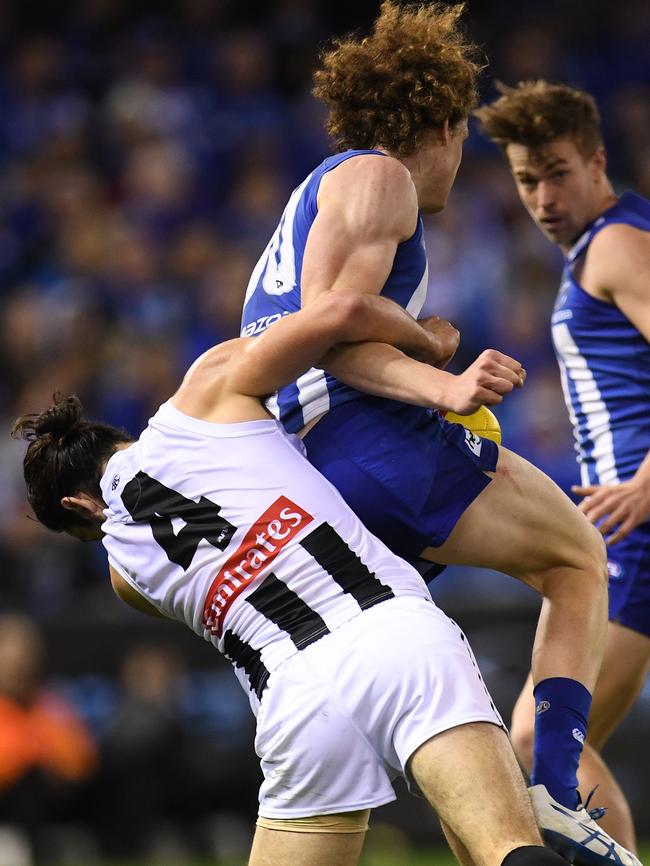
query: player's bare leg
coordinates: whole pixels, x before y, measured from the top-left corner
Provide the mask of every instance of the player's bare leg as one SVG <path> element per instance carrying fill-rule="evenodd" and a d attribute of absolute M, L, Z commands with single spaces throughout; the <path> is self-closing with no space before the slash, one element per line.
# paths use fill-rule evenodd
<path fill-rule="evenodd" d="M 458 861 L 463 866 L 477 866 L 465 846 L 458 837 L 444 821 L 440 820 L 440 824 L 445 837 L 452 852 Z"/>
<path fill-rule="evenodd" d="M 607 814 L 598 822 L 609 834 L 630 850 L 635 850 L 635 837 L 632 818 L 625 796 L 599 754 L 609 737 L 618 726 L 636 699 L 645 682 L 650 664 L 650 639 L 617 623 L 610 622 L 608 626 L 607 644 L 601 670 L 594 693 L 588 738 L 580 763 L 579 776 L 581 794 L 584 798 L 598 784 L 597 806 L 607 806 Z M 529 770 L 532 765 L 533 753 L 534 705 L 532 694 L 532 684 L 530 676 L 515 706 L 512 725 L 513 744 L 521 761 Z"/>
<path fill-rule="evenodd" d="M 636 840 L 633 819 L 628 802 L 621 788 L 598 752 L 587 741 L 578 773 L 579 789 L 584 800 L 598 786 L 597 794 L 591 805 L 608 808 L 605 814 L 597 823 L 613 838 L 620 842 L 624 847 L 633 852 L 637 852 Z"/>
<path fill-rule="evenodd" d="M 257 827 L 248 866 L 357 866 L 365 838 L 365 831 L 354 833 L 316 833 L 294 832 Z"/>
<path fill-rule="evenodd" d="M 472 723 L 453 728 L 434 737 L 418 748 L 409 761 L 409 772 L 440 818 L 453 851 L 464 866 L 501 866 L 508 855 L 526 854 L 513 862 L 532 866 L 538 862 L 548 866 L 555 866 L 565 861 L 543 848 L 519 767 L 507 736 L 501 728 L 489 723 Z M 258 826 L 248 866 L 357 866 L 366 832 L 349 833 L 287 832 Z"/>
<path fill-rule="evenodd" d="M 446 542 L 439 547 L 426 549 L 422 556 L 436 562 L 491 568 L 512 575 L 539 591 L 544 599 L 533 650 L 532 667 L 534 682 L 550 677 L 570 677 L 593 691 L 604 651 L 607 617 L 607 582 L 604 544 L 598 532 L 554 483 L 531 464 L 507 449 L 500 448 L 498 465 L 491 484 L 478 496 L 461 517 Z"/>
<path fill-rule="evenodd" d="M 409 760 L 409 770 L 420 789 L 440 818 L 457 855 L 463 855 L 463 866 L 499 866 L 510 852 L 520 847 L 542 845 L 520 769 L 507 736 L 501 728 L 489 723 L 471 723 L 447 730 L 423 744 Z M 459 846 L 454 845 L 455 838 L 460 842 Z"/>
<path fill-rule="evenodd" d="M 592 711 L 593 718 L 590 727 L 588 740 L 599 752 L 634 703 L 645 683 L 650 667 L 650 638 L 618 623 L 610 622 L 608 626 L 607 642 L 603 664 L 596 686 Z"/>
<path fill-rule="evenodd" d="M 606 815 L 598 821 L 599 825 L 615 839 L 631 851 L 636 851 L 632 816 L 624 794 L 609 769 L 593 746 L 587 741 L 582 753 L 578 775 L 581 796 L 585 799 L 594 788 L 598 784 L 597 802 L 593 805 L 608 807 Z M 526 769 L 530 772 L 533 764 L 534 701 L 532 691 L 532 683 L 530 675 L 513 711 L 512 732 L 513 745 L 519 758 Z M 594 718 L 592 709 L 591 721 Z"/>
<path fill-rule="evenodd" d="M 541 711 L 535 722 L 535 763 L 532 781 L 536 816 L 546 832 L 562 834 L 554 843 L 562 849 L 569 840 L 581 849 L 579 856 L 588 859 L 591 853 L 580 838 L 580 822 L 590 817 L 580 812 L 577 784 L 577 770 L 591 704 L 591 698 L 601 663 L 607 626 L 607 583 L 605 549 L 601 535 L 550 479 L 522 458 L 502 448 L 493 481 L 469 506 L 446 541 L 439 548 L 427 548 L 422 555 L 437 562 L 493 568 L 516 577 L 539 591 L 544 596 L 532 656 L 532 669 L 536 698 Z M 558 814 L 553 802 L 572 812 L 562 818 L 560 830 L 556 826 Z M 597 847 L 606 847 L 607 841 L 596 840 Z M 632 864 L 631 855 L 620 852 Z"/>

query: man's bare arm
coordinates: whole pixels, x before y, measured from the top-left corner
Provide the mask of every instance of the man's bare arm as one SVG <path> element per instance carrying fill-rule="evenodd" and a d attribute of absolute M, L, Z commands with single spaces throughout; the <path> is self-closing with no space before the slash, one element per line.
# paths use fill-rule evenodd
<path fill-rule="evenodd" d="M 401 308 L 387 298 L 341 291 L 336 293 L 328 292 L 297 313 L 285 317 L 259 337 L 229 341 L 206 353 L 191 368 L 173 399 L 177 408 L 193 416 L 216 422 L 230 422 L 268 416 L 258 400 L 295 379 L 309 368 L 318 364 L 336 345 L 360 339 L 374 357 L 373 364 L 384 368 L 400 390 L 401 398 L 417 404 L 469 412 L 482 402 L 489 405 L 501 401 L 502 397 L 523 381 L 523 372 L 517 361 L 488 349 L 462 376 L 455 376 L 407 357 L 393 344 L 414 346 L 420 340 L 424 345 L 432 337 Z M 372 393 L 372 384 L 369 380 L 367 389 Z"/>
<path fill-rule="evenodd" d="M 407 169 L 395 159 L 368 155 L 348 160 L 322 179 L 318 199 L 318 213 L 309 233 L 301 273 L 301 289 L 303 308 L 325 293 L 346 290 L 351 286 L 362 292 L 380 293 L 390 273 L 398 244 L 412 236 L 417 226 L 418 212 L 416 192 Z M 403 382 L 394 376 L 398 367 L 385 363 L 385 351 L 351 343 L 328 357 L 322 366 L 330 373 L 352 387 L 392 399 L 403 399 Z M 448 323 L 441 321 L 437 328 L 431 329 L 435 339 L 430 357 L 421 359 L 442 368 L 450 360 L 458 344 L 458 332 Z"/>
<path fill-rule="evenodd" d="M 366 155 L 347 160 L 322 178 L 318 196 L 318 213 L 311 227 L 304 252 L 301 274 L 302 305 L 306 306 L 324 292 L 354 289 L 359 292 L 380 293 L 389 275 L 398 245 L 412 236 L 417 226 L 418 213 L 417 196 L 408 170 L 394 158 L 374 155 Z"/>
<path fill-rule="evenodd" d="M 391 399 L 424 407 L 450 411 L 463 415 L 470 414 L 482 406 L 494 406 L 516 387 L 523 387 L 527 373 L 517 361 L 493 349 L 485 350 L 462 374 L 452 375 L 410 358 L 392 346 L 375 343 L 360 344 L 335 346 L 322 362 L 322 366 L 336 375 L 335 371 L 349 369 L 349 350 L 355 349 L 355 361 L 360 362 L 354 378 L 358 389 L 371 395 L 385 397 L 389 393 Z"/>
<path fill-rule="evenodd" d="M 650 233 L 625 224 L 612 224 L 598 233 L 590 246 L 581 281 L 585 289 L 591 294 L 615 304 L 646 339 L 650 342 Z"/>
<path fill-rule="evenodd" d="M 207 352 L 190 369 L 177 396 L 185 395 L 188 390 L 215 389 L 245 396 L 264 397 L 294 380 L 308 369 L 319 364 L 334 346 L 354 342 L 390 344 L 401 357 L 402 352 L 428 361 L 440 342 L 438 334 L 420 326 L 403 308 L 387 298 L 348 290 L 324 294 L 298 312 L 284 317 L 259 337 L 230 341 Z"/>

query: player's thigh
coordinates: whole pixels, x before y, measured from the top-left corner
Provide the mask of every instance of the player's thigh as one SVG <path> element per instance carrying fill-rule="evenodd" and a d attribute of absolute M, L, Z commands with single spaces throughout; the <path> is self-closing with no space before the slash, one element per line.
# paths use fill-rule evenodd
<path fill-rule="evenodd" d="M 519 846 L 541 844 L 524 781 L 506 733 L 501 727 L 487 723 L 472 723 L 449 729 L 427 741 L 412 756 L 408 765 L 409 772 L 426 798 L 444 823 L 461 842 L 476 864 L 500 863 L 509 851 Z"/>
<path fill-rule="evenodd" d="M 357 866 L 365 837 L 365 832 L 351 833 L 315 833 L 293 832 L 257 827 L 248 866 Z"/>
<path fill-rule="evenodd" d="M 650 638 L 618 623 L 609 621 L 608 626 L 607 641 L 603 662 L 594 692 L 589 727 L 588 740 L 596 750 L 600 750 L 622 720 L 635 701 L 644 685 L 650 665 Z"/>
<path fill-rule="evenodd" d="M 604 568 L 604 548 L 598 532 L 551 479 L 523 458 L 504 448 L 500 448 L 498 465 L 491 482 L 464 512 L 446 542 L 439 547 L 425 549 L 424 557 L 443 564 L 461 564 L 495 569 L 519 578 L 541 591 L 541 575 L 554 567 Z"/>

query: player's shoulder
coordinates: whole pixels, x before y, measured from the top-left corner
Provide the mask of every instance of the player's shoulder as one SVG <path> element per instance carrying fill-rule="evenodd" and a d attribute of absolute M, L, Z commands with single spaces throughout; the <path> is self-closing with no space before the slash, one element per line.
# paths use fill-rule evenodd
<path fill-rule="evenodd" d="M 609 248 L 621 243 L 628 245 L 642 244 L 650 242 L 650 231 L 631 224 L 627 222 L 607 222 L 600 230 L 596 232 L 592 241 L 592 247 L 596 244 L 604 249 Z"/>
<path fill-rule="evenodd" d="M 202 398 L 205 393 L 214 394 L 225 387 L 233 360 L 249 338 L 236 338 L 216 345 L 205 352 L 196 359 L 187 371 L 179 388 L 174 395 L 172 399 L 173 404 L 183 412 L 186 404 L 191 405 Z"/>
<path fill-rule="evenodd" d="M 254 354 L 249 353 L 259 341 L 259 337 L 243 337 L 226 341 L 210 349 L 198 358 L 186 374 L 181 385 L 170 401 L 175 408 L 189 416 L 207 422 L 221 424 L 245 422 L 253 420 L 267 420 L 269 416 L 259 399 L 242 392 L 242 374 L 249 370 L 254 370 L 257 362 Z"/>
<path fill-rule="evenodd" d="M 344 161 L 323 178 L 318 198 L 319 211 L 328 210 L 356 226 L 372 226 L 375 232 L 385 231 L 403 238 L 410 237 L 415 228 L 418 211 L 417 194 L 409 171 L 400 161 L 388 155 L 372 154 L 361 154 Z"/>
<path fill-rule="evenodd" d="M 588 253 L 589 265 L 610 274 L 617 268 L 627 273 L 641 269 L 646 271 L 650 270 L 650 232 L 622 222 L 613 222 L 607 224 L 594 235 Z"/>
<path fill-rule="evenodd" d="M 212 347 L 199 356 L 192 364 L 188 370 L 184 378 L 184 384 L 206 375 L 213 376 L 217 373 L 224 370 L 233 357 L 233 356 L 249 339 L 240 337 L 227 340 Z"/>
<path fill-rule="evenodd" d="M 583 284 L 587 287 L 592 286 L 591 293 L 606 300 L 615 302 L 624 293 L 636 292 L 641 282 L 645 287 L 650 271 L 650 233 L 625 223 L 612 222 L 607 224 L 595 234 L 590 244 L 583 274 Z"/>
<path fill-rule="evenodd" d="M 397 159 L 387 154 L 376 153 L 370 154 L 366 153 L 353 156 L 343 161 L 323 178 L 323 185 L 331 187 L 338 186 L 349 191 L 351 186 L 358 191 L 362 187 L 375 190 L 379 193 L 397 194 L 416 193 L 410 173 L 404 164 Z"/>

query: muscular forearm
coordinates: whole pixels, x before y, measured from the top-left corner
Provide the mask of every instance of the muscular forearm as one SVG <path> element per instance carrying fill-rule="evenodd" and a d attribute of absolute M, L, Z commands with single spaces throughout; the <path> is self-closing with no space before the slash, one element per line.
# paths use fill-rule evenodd
<path fill-rule="evenodd" d="M 434 364 L 445 361 L 452 355 L 458 342 L 458 332 L 445 322 L 446 328 L 431 327 L 431 321 L 427 319 L 428 327 L 424 327 L 400 306 L 388 298 L 372 294 L 358 295 L 354 315 L 349 317 L 342 342 L 368 342 L 383 343 L 394 346 L 411 356 L 427 363 Z"/>
<path fill-rule="evenodd" d="M 408 357 L 400 350 L 390 345 L 371 342 L 339 345 L 329 352 L 320 365 L 329 373 L 355 389 L 374 395 L 426 407 L 449 409 L 447 402 L 451 394 L 450 387 L 454 377 L 449 374 Z"/>
<path fill-rule="evenodd" d="M 367 393 L 416 405 L 454 411 L 460 414 L 471 414 L 481 405 L 495 405 L 514 389 L 523 386 L 527 374 L 518 361 L 493 349 L 487 349 L 461 374 L 451 374 L 408 357 L 394 346 L 372 343 L 334 346 L 318 365 L 350 386 Z"/>

